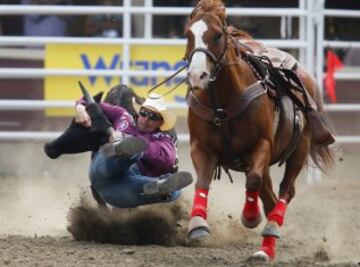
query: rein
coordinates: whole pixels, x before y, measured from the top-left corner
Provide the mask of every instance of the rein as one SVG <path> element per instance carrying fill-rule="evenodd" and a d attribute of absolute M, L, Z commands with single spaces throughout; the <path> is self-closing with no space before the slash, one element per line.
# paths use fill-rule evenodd
<path fill-rule="evenodd" d="M 189 63 L 186 63 L 186 64 L 174 73 L 168 77 L 163 81 L 157 84 L 150 89 L 149 89 L 147 93 L 148 95 L 159 87 L 167 82 L 176 76 L 185 69 L 189 66 Z M 175 90 L 188 79 L 187 78 L 186 76 L 185 78 L 180 81 L 180 82 L 167 92 L 161 96 L 165 96 L 169 94 Z M 151 98 L 154 99 L 158 99 L 156 98 Z"/>

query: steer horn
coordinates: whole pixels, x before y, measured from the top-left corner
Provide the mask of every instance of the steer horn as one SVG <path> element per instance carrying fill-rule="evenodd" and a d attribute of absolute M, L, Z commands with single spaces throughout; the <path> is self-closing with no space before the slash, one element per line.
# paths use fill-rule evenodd
<path fill-rule="evenodd" d="M 94 99 L 93 99 L 88 91 L 83 84 L 79 81 L 78 82 L 78 83 L 83 94 L 85 98 L 87 104 L 90 104 L 95 103 Z"/>
<path fill-rule="evenodd" d="M 94 123 L 94 127 L 100 129 L 106 129 L 105 132 L 111 136 L 114 134 L 114 129 L 113 129 L 111 124 L 108 120 L 103 114 L 100 107 L 97 104 L 83 84 L 79 80 L 78 83 L 83 94 L 85 98 L 88 108 L 87 110 L 91 118 Z M 92 105 L 95 104 L 97 105 Z"/>

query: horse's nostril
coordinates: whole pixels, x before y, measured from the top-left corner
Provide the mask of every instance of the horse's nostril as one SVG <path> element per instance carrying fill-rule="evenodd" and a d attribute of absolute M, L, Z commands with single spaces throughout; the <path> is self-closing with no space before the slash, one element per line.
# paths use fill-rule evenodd
<path fill-rule="evenodd" d="M 208 77 L 208 73 L 207 72 L 203 72 L 200 76 L 201 81 L 202 80 Z"/>

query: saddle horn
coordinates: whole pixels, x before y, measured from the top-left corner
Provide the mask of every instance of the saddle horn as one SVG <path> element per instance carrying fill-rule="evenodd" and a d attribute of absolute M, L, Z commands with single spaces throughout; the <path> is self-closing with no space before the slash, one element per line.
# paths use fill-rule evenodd
<path fill-rule="evenodd" d="M 87 89 L 85 87 L 81 82 L 82 81 L 78 81 L 78 83 L 83 94 L 83 95 L 85 98 L 87 104 L 91 104 L 95 103 L 95 101 L 91 96 Z"/>

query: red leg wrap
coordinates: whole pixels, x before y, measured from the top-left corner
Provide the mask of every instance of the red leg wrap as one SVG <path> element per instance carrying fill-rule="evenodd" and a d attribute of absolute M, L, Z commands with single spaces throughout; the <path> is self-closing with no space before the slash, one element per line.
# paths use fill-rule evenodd
<path fill-rule="evenodd" d="M 277 222 L 279 226 L 282 226 L 284 221 L 284 218 L 287 206 L 286 202 L 283 200 L 279 200 L 273 209 L 268 216 L 268 220 Z"/>
<path fill-rule="evenodd" d="M 272 236 L 265 236 L 263 239 L 262 245 L 260 249 L 260 250 L 265 252 L 270 258 L 272 260 L 274 260 L 276 255 L 276 244 L 277 238 Z"/>
<path fill-rule="evenodd" d="M 246 198 L 244 207 L 243 211 L 243 215 L 247 220 L 251 221 L 257 219 L 260 214 L 258 203 L 259 191 L 253 192 L 246 191 Z"/>
<path fill-rule="evenodd" d="M 191 217 L 198 216 L 202 217 L 205 219 L 207 219 L 207 202 L 208 190 L 206 189 L 198 189 L 195 191 L 195 195 L 194 197 L 192 210 Z"/>

